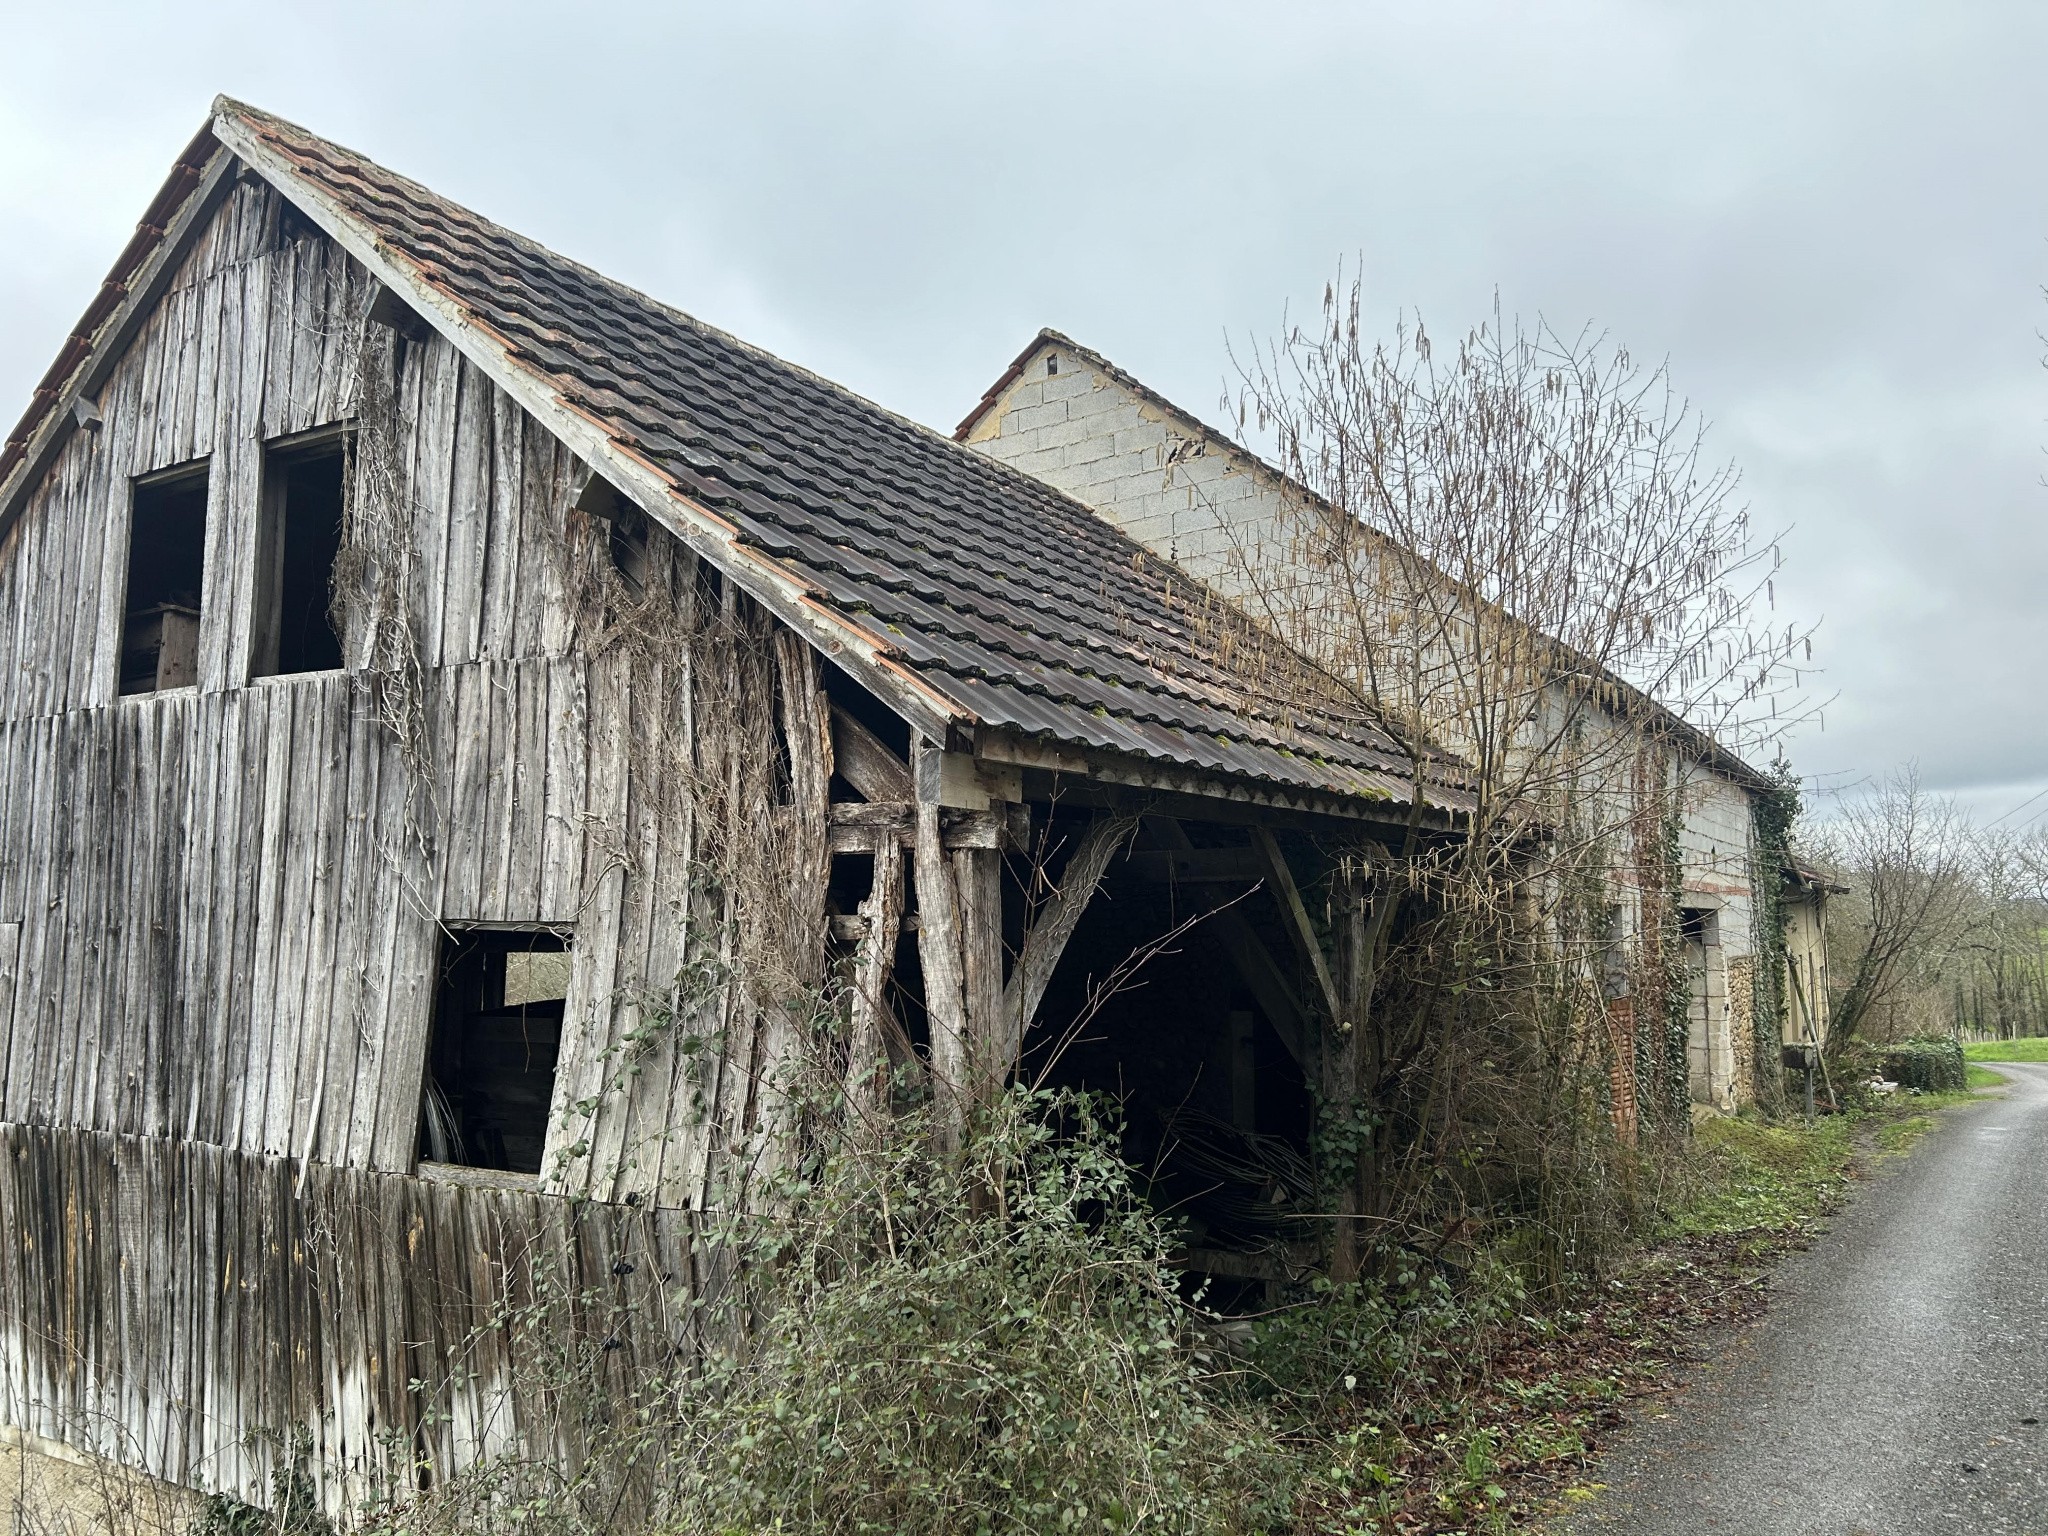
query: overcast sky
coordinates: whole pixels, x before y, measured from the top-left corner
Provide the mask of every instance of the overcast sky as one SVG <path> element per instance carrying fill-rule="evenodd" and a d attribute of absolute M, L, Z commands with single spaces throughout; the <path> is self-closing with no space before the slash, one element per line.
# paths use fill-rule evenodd
<path fill-rule="evenodd" d="M 1286 302 L 1313 303 L 1340 257 L 1361 254 L 1381 315 L 1416 305 L 1440 334 L 1463 329 L 1492 303 L 1571 329 L 1592 320 L 1643 357 L 1664 357 L 1742 474 L 1756 521 L 1790 528 L 1780 605 L 1823 622 L 1816 652 L 1838 701 L 1790 746 L 1801 771 L 1839 784 L 1910 759 L 1989 821 L 2048 784 L 2048 489 L 2044 282 L 2048 282 L 2048 5 L 1678 4 L 1007 4 L 655 5 L 23 6 L 0 17 L 0 417 L 11 422 L 218 90 L 297 120 L 560 250 L 923 421 L 949 430 L 1038 326 L 1058 326 L 1194 409 L 1212 415 L 1228 369 L 1224 338 L 1272 331 Z"/>

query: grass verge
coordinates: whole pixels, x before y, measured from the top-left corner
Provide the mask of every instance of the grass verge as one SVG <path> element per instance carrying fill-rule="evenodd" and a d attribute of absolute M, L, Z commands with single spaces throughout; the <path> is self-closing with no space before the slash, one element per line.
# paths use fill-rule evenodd
<path fill-rule="evenodd" d="M 1974 1062 L 2048 1062 L 2048 1036 L 2018 1039 L 1974 1042 L 1964 1044 L 1964 1053 L 1967 1060 Z"/>
<path fill-rule="evenodd" d="M 1696 1129 L 1692 1176 L 1672 1197 L 1654 1239 L 1603 1278 L 1556 1307 L 1522 1316 L 1500 1331 L 1477 1368 L 1400 1426 L 1400 1452 L 1382 1440 L 1390 1481 L 1381 1524 L 1306 1528 L 1395 1531 L 1421 1536 L 1538 1530 L 1540 1521 L 1598 1497 L 1593 1457 L 1632 1400 L 1673 1393 L 1714 1348 L 1717 1329 L 1756 1321 L 1765 1310 L 1771 1269 L 1810 1241 L 1866 1169 L 1904 1151 L 1937 1123 L 1938 1110 L 1974 1100 L 1975 1094 L 1919 1096 L 1803 1126 L 1738 1118 L 1707 1121 Z"/>

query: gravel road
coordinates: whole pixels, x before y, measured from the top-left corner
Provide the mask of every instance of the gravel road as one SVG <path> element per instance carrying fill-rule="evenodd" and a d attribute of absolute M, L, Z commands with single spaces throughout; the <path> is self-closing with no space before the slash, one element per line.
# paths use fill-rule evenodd
<path fill-rule="evenodd" d="M 1732 1341 L 1680 1398 L 1624 1432 L 1594 1475 L 1607 1489 L 1556 1532 L 1624 1536 L 1914 1536 L 1927 1532 L 2048 1534 L 2048 1065 L 1999 1065 L 2013 1082 L 2005 1097 L 1947 1112 L 1915 1151 L 1878 1172 L 1817 1242 L 1779 1271 L 1765 1321 Z"/>

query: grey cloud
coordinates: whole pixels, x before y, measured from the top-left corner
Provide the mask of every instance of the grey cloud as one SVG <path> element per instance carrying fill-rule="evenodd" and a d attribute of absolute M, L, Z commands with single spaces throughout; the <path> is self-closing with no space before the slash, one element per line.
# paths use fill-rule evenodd
<path fill-rule="evenodd" d="M 1384 313 L 1415 304 L 1443 331 L 1478 320 L 1493 301 L 1570 326 L 1593 320 L 1644 357 L 1664 357 L 1741 467 L 1759 525 L 1792 525 L 1781 603 L 1827 619 L 1818 654 L 1839 703 L 1791 745 L 1803 768 L 1858 774 L 1915 756 L 1933 781 L 1989 798 L 2048 775 L 2040 660 L 2048 651 L 2048 533 L 2040 285 L 2048 275 L 2048 95 L 2037 87 L 2048 17 L 2037 5 L 1410 4 L 547 6 L 363 4 L 346 13 L 249 5 L 71 7 L 12 18 L 0 92 L 0 392 L 21 403 L 214 91 L 224 89 L 301 120 L 569 253 L 936 426 L 949 427 L 1039 324 L 1061 325 L 1197 410 L 1212 411 L 1228 368 L 1223 339 L 1272 329 L 1285 303 L 1312 304 L 1338 258 L 1361 255 Z"/>

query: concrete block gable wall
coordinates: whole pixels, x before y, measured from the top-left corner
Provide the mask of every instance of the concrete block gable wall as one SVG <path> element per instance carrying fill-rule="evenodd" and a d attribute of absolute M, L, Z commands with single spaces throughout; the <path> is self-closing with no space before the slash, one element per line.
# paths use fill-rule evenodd
<path fill-rule="evenodd" d="M 1128 534 L 1225 595 L 1241 597 L 1262 553 L 1259 536 L 1276 522 L 1280 496 L 1270 474 L 1200 426 L 1057 342 L 1047 341 L 1030 353 L 1017 377 L 975 422 L 966 439 L 972 446 L 1045 481 L 1080 500 Z"/>

